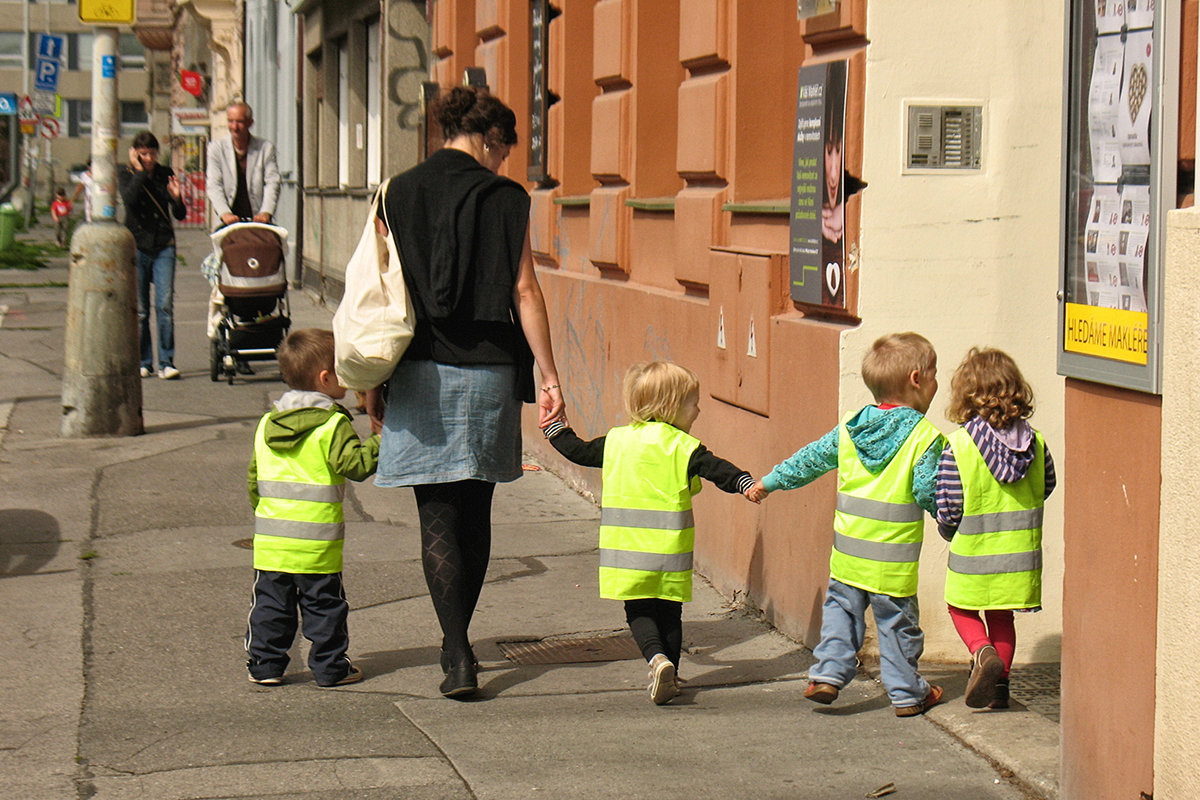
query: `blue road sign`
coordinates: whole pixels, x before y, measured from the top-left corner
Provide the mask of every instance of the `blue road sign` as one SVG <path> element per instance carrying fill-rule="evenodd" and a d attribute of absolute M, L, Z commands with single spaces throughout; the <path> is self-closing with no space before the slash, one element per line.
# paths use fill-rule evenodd
<path fill-rule="evenodd" d="M 16 115 L 18 111 L 18 99 L 16 93 L 0 93 L 0 115 L 5 116 Z"/>
<path fill-rule="evenodd" d="M 38 35 L 38 56 L 55 60 L 61 60 L 64 52 L 64 36 L 44 33 Z"/>
<path fill-rule="evenodd" d="M 34 87 L 35 89 L 52 93 L 57 91 L 60 62 L 56 59 L 39 56 L 36 61 Z"/>

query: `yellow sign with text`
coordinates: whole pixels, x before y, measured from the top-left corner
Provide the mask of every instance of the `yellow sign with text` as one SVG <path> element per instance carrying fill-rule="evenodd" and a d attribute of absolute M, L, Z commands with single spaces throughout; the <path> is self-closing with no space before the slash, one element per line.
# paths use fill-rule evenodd
<path fill-rule="evenodd" d="M 133 24 L 135 20 L 135 0 L 78 0 L 78 15 L 81 22 L 91 24 L 109 25 L 122 24 Z"/>
<path fill-rule="evenodd" d="M 1067 303 L 1065 313 L 1064 347 L 1066 351 L 1144 365 L 1148 363 L 1148 313 Z"/>

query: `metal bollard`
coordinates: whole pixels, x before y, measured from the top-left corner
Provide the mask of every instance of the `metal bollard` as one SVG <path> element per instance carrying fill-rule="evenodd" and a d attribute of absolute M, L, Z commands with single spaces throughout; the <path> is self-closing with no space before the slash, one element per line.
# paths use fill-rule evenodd
<path fill-rule="evenodd" d="M 122 225 L 106 222 L 81 225 L 72 238 L 64 360 L 61 433 L 65 437 L 141 435 L 144 431 L 142 415 L 142 396 L 135 271 L 135 244 L 132 234 Z"/>

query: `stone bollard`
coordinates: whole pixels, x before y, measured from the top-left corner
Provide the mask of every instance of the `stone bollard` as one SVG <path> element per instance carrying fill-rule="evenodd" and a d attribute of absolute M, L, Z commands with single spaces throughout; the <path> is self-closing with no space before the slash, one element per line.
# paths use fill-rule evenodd
<path fill-rule="evenodd" d="M 62 435 L 66 437 L 139 435 L 143 433 L 141 380 L 139 374 L 140 359 L 135 271 L 135 244 L 131 233 L 122 225 L 108 222 L 82 225 L 72 237 L 62 396 Z"/>

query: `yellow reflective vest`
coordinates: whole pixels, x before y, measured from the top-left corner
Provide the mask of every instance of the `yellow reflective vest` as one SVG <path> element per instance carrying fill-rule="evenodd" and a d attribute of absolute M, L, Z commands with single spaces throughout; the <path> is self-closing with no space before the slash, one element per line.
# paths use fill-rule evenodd
<path fill-rule="evenodd" d="M 869 592 L 899 597 L 913 596 L 917 593 L 919 559 L 923 540 L 924 512 L 915 500 L 912 490 L 913 470 L 919 459 L 941 435 L 929 421 L 921 419 L 881 473 L 873 474 L 861 463 L 847 427 L 853 413 L 843 418 L 839 429 L 838 492 L 834 523 L 834 545 L 830 561 L 831 578 Z"/>
<path fill-rule="evenodd" d="M 1045 486 L 1045 449 L 1042 435 L 1034 430 L 1035 457 L 1025 477 L 1013 483 L 1001 483 L 995 479 L 970 434 L 964 427 L 950 434 L 949 440 L 961 476 L 963 492 L 963 518 L 951 542 L 945 590 L 946 604 L 970 610 L 1035 608 L 1041 606 L 1042 556 L 1041 547 Z"/>
<path fill-rule="evenodd" d="M 264 431 L 270 414 L 261 419 L 255 434 L 255 454 L 259 500 L 255 510 L 254 569 L 292 573 L 330 574 L 342 571 L 344 534 L 343 499 L 345 491 L 345 479 L 331 470 L 327 460 L 331 439 L 341 419 L 341 414 L 334 414 L 325 422 L 315 428 L 284 456 L 268 446 Z"/>
<path fill-rule="evenodd" d="M 692 571 L 694 530 L 692 496 L 700 490 L 700 478 L 688 479 L 688 464 L 700 441 L 667 423 L 649 422 L 614 428 L 605 437 L 602 476 L 603 496 L 600 531 L 600 596 L 620 600 L 656 598 L 686 602 L 692 598 Z"/>

